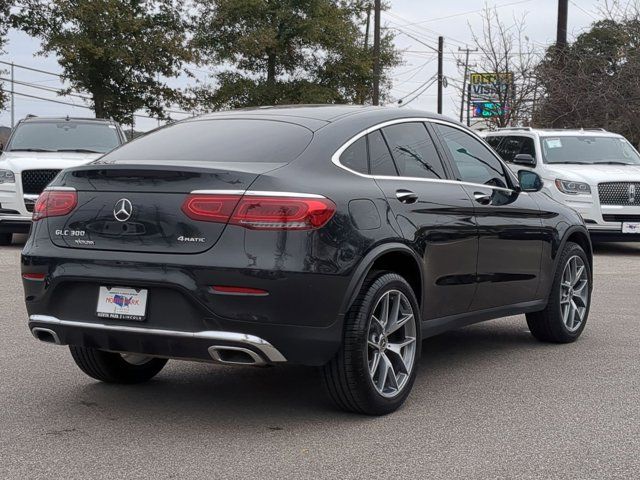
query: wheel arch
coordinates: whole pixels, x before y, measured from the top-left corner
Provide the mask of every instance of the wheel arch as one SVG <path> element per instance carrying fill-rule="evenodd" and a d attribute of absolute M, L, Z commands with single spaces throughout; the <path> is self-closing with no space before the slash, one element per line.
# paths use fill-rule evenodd
<path fill-rule="evenodd" d="M 591 277 L 590 281 L 592 284 L 593 274 L 593 255 L 591 239 L 586 228 L 578 226 L 574 226 L 569 228 L 568 228 L 564 235 L 559 247 L 556 253 L 556 257 L 554 263 L 554 272 L 557 270 L 561 255 L 568 241 L 569 242 L 573 242 L 581 246 L 587 256 L 589 263 L 589 269 Z"/>
<path fill-rule="evenodd" d="M 371 271 L 378 270 L 390 271 L 399 274 L 405 279 L 413 289 L 421 309 L 423 302 L 423 286 L 424 276 L 422 263 L 419 256 L 407 245 L 399 243 L 390 243 L 377 246 L 373 249 L 363 258 L 353 274 L 340 309 L 340 314 L 346 314 L 358 295 L 367 276 Z"/>

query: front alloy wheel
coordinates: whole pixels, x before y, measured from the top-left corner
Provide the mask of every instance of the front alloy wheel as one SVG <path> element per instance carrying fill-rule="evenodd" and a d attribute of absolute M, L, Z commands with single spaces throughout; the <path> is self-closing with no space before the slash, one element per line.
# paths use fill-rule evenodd
<path fill-rule="evenodd" d="M 589 312 L 591 296 L 591 266 L 586 253 L 577 243 L 567 242 L 561 254 L 555 274 L 546 308 L 540 312 L 527 313 L 526 318 L 529 329 L 533 336 L 539 340 L 547 342 L 566 343 L 575 341 L 581 334 L 585 327 Z"/>

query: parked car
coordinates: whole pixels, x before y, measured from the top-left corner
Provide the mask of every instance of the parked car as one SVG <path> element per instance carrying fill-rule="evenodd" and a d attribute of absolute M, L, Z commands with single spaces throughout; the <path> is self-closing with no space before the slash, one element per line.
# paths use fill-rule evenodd
<path fill-rule="evenodd" d="M 418 370 L 422 339 L 483 320 L 524 313 L 531 333 L 539 340 L 562 343 L 576 341 L 585 327 L 591 299 L 592 255 L 588 232 L 579 214 L 542 193 L 539 175 L 525 170 L 516 177 L 482 139 L 458 123 L 430 113 L 390 108 L 328 106 L 253 109 L 211 114 L 177 123 L 139 138 L 87 165 L 64 170 L 41 195 L 34 209 L 34 225 L 22 255 L 22 273 L 31 333 L 41 341 L 69 346 L 75 362 L 89 376 L 106 382 L 137 383 L 153 378 L 171 358 L 245 365 L 292 363 L 322 367 L 324 382 L 335 403 L 346 410 L 383 415 L 398 408 L 409 394 Z"/>
<path fill-rule="evenodd" d="M 514 170 L 526 169 L 537 172 L 543 180 L 545 192 L 560 202 L 572 207 L 582 215 L 593 238 L 599 240 L 612 240 L 631 241 L 640 240 L 640 156 L 636 150 L 623 136 L 600 129 L 562 130 L 542 130 L 527 128 L 510 128 L 484 134 L 487 141 Z"/>
<path fill-rule="evenodd" d="M 13 233 L 25 233 L 29 231 L 34 204 L 38 196 L 62 169 L 87 163 L 125 142 L 125 136 L 119 125 L 115 121 L 98 119 L 27 117 L 16 125 L 0 157 L 0 245 L 7 245 L 11 243 Z"/>

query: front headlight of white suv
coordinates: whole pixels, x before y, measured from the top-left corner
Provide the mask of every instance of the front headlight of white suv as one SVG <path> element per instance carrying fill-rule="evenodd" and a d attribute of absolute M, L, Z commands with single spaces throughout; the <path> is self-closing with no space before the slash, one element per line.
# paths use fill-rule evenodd
<path fill-rule="evenodd" d="M 15 176 L 13 172 L 9 170 L 0 170 L 0 184 L 7 183 L 15 183 Z"/>
<path fill-rule="evenodd" d="M 555 182 L 556 187 L 562 192 L 566 194 L 573 194 L 571 195 L 580 194 L 591 194 L 591 189 L 589 184 L 581 182 L 565 180 L 560 179 L 556 179 Z"/>

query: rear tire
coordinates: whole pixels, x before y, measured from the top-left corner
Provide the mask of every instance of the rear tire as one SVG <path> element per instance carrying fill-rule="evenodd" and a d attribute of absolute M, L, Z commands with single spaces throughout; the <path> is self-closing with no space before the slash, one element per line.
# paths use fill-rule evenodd
<path fill-rule="evenodd" d="M 76 346 L 70 346 L 70 351 L 75 362 L 83 372 L 94 379 L 109 383 L 132 384 L 142 383 L 148 381 L 160 372 L 167 362 L 167 359 L 148 357 L 147 361 L 140 361 L 140 356 L 132 356 L 133 360 L 127 361 L 122 354 L 104 351 L 91 348 Z"/>
<path fill-rule="evenodd" d="M 358 296 L 345 318 L 343 343 L 336 355 L 322 370 L 323 382 L 333 402 L 343 410 L 370 415 L 383 415 L 393 412 L 401 406 L 409 394 L 415 379 L 421 347 L 419 306 L 413 290 L 404 278 L 394 273 L 382 272 L 372 272 L 367 278 Z"/>
<path fill-rule="evenodd" d="M 526 315 L 527 323 L 533 336 L 540 341 L 558 343 L 569 343 L 577 340 L 585 328 L 590 308 L 592 275 L 589 261 L 585 252 L 578 244 L 568 241 L 561 255 L 546 308 L 539 312 L 530 313 Z"/>
<path fill-rule="evenodd" d="M 12 233 L 0 233 L 0 246 L 7 246 L 12 244 Z"/>

